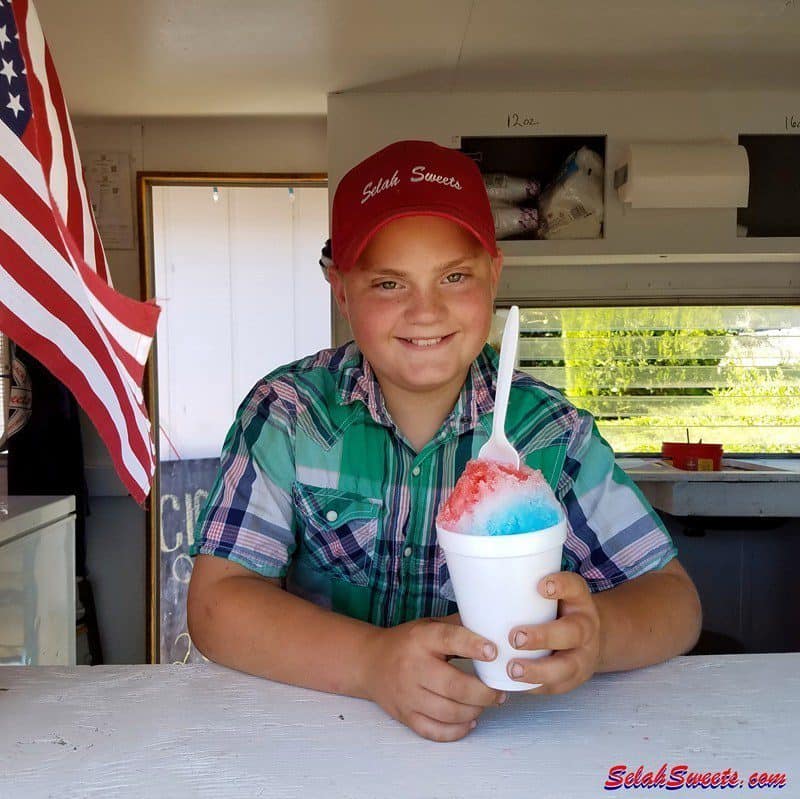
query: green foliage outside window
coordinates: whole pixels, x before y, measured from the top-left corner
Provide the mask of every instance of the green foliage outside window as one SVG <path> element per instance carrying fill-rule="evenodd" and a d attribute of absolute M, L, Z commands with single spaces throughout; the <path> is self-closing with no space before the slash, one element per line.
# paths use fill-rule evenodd
<path fill-rule="evenodd" d="M 800 309 L 785 307 L 688 307 L 525 309 L 522 313 L 521 368 L 561 390 L 577 405 L 594 413 L 601 431 L 617 452 L 659 452 L 663 440 L 686 440 L 687 430 L 692 441 L 724 444 L 726 452 L 800 453 Z"/>

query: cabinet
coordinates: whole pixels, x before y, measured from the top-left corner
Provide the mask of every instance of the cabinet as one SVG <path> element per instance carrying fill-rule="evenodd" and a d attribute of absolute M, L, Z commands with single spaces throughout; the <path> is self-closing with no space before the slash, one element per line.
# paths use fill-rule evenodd
<path fill-rule="evenodd" d="M 753 153 L 754 185 L 759 193 L 757 204 L 763 209 L 763 187 L 769 185 L 770 160 L 759 156 L 753 136 L 781 136 L 783 145 L 800 160 L 800 92 L 664 92 L 520 93 L 516 92 L 388 93 L 353 91 L 328 96 L 329 200 L 344 173 L 364 157 L 393 141 L 406 138 L 423 138 L 456 148 L 475 137 L 509 140 L 529 137 L 533 149 L 537 138 L 558 136 L 603 139 L 605 162 L 605 207 L 603 237 L 595 240 L 499 242 L 506 258 L 498 296 L 499 304 L 594 304 L 760 302 L 793 302 L 800 298 L 800 201 L 782 202 L 781 222 L 768 229 L 761 215 L 756 219 L 738 213 L 736 208 L 710 209 L 631 209 L 619 201 L 613 184 L 614 172 L 630 142 L 742 141 Z M 776 192 L 800 191 L 783 171 L 771 180 Z M 749 224 L 766 234 L 743 236 L 736 225 Z M 337 318 L 335 341 L 344 340 L 346 329 Z M 798 235 L 777 235 L 796 226 Z M 762 214 L 775 216 L 768 204 Z"/>
<path fill-rule="evenodd" d="M 0 665 L 74 665 L 76 661 L 75 616 L 75 497 L 39 497 L 13 496 L 8 498 L 8 511 L 0 516 Z"/>

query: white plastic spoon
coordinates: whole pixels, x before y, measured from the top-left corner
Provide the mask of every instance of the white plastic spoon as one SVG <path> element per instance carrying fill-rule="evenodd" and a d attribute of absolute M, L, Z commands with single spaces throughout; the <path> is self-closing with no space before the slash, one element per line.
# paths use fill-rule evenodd
<path fill-rule="evenodd" d="M 520 463 L 519 454 L 507 439 L 505 432 L 505 422 L 513 371 L 516 361 L 519 337 L 519 306 L 512 306 L 508 314 L 504 329 L 500 352 L 494 409 L 492 433 L 489 439 L 481 448 L 478 454 L 479 459 L 490 460 L 510 465 L 518 470 Z"/>

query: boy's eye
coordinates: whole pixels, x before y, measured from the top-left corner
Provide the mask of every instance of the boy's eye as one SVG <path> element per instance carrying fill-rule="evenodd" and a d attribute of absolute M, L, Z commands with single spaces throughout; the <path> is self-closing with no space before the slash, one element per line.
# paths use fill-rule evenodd
<path fill-rule="evenodd" d="M 383 281 L 377 284 L 379 288 L 386 290 L 391 290 L 397 287 L 396 281 L 386 280 L 388 281 Z"/>
<path fill-rule="evenodd" d="M 447 283 L 457 283 L 462 282 L 466 278 L 466 274 L 457 272 L 449 274 L 446 278 Z"/>

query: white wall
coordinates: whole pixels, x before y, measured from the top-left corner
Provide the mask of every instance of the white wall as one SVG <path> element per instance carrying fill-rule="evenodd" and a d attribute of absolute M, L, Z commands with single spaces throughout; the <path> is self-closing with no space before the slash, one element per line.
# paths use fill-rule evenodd
<path fill-rule="evenodd" d="M 156 337 L 159 397 L 160 460 L 217 457 L 236 410 L 257 380 L 282 365 L 331 345 L 330 292 L 318 266 L 319 252 L 328 230 L 327 187 L 295 187 L 291 193 L 286 186 L 222 186 L 213 191 L 209 186 L 156 186 L 153 190 L 154 286 L 156 298 L 162 309 Z"/>
<path fill-rule="evenodd" d="M 565 135 L 606 137 L 604 236 L 600 240 L 500 241 L 506 259 L 498 290 L 498 301 L 553 305 L 565 303 L 646 304 L 655 300 L 668 304 L 748 300 L 758 304 L 768 299 L 796 302 L 800 296 L 797 277 L 799 256 L 797 238 L 738 238 L 736 208 L 674 209 L 626 208 L 613 187 L 614 171 L 624 160 L 625 149 L 631 141 L 737 141 L 740 133 L 785 135 L 787 108 L 799 106 L 799 94 L 766 90 L 754 92 L 513 92 L 493 91 L 457 92 L 339 92 L 328 97 L 329 184 L 331 197 L 344 173 L 362 158 L 397 139 L 422 138 L 457 147 L 461 137 L 486 136 L 490 137 Z M 350 336 L 345 322 L 337 315 L 334 341 L 340 343 Z M 531 120 L 532 125 L 515 126 L 514 117 Z"/>
<path fill-rule="evenodd" d="M 73 121 L 80 154 L 99 151 L 126 152 L 131 155 L 131 196 L 135 199 L 135 173 L 139 171 L 270 172 L 324 173 L 326 169 L 326 123 L 323 117 L 281 118 L 246 118 L 122 121 L 97 119 Z M 88 562 L 95 591 L 105 656 L 108 663 L 132 663 L 145 661 L 145 568 L 146 532 L 144 511 L 127 495 L 113 471 L 109 457 L 90 423 L 84 422 L 83 433 L 89 491 L 95 498 L 87 527 Z M 141 296 L 138 250 L 107 252 L 115 287 L 136 299 Z"/>

